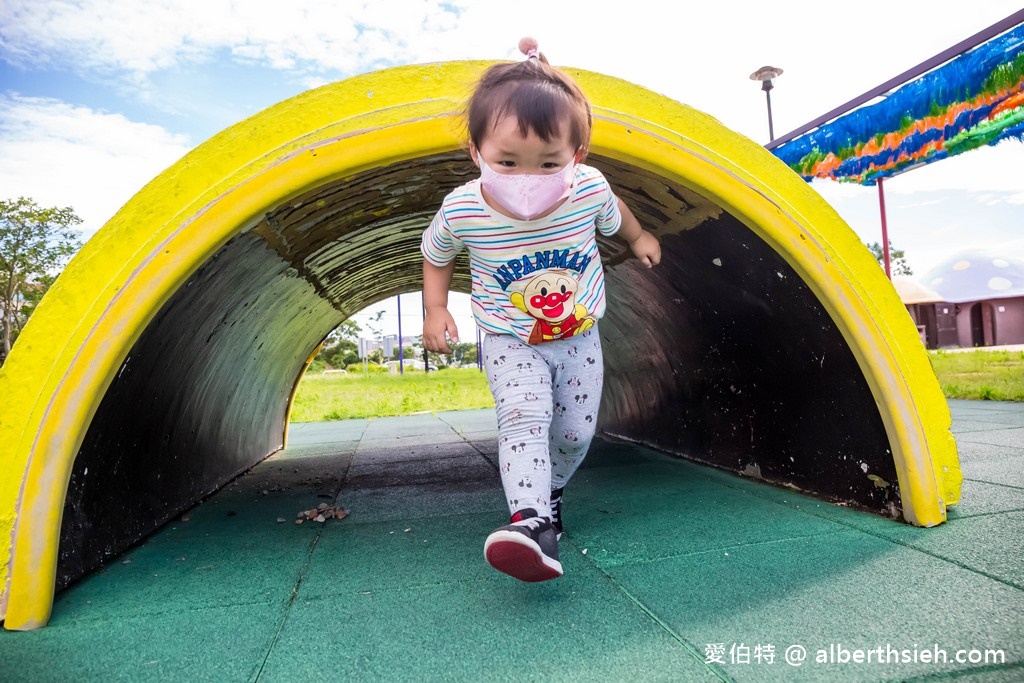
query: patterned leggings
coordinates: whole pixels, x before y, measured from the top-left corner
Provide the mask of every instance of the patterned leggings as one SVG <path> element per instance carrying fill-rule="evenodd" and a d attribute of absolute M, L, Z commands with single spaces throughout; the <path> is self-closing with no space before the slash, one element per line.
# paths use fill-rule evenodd
<path fill-rule="evenodd" d="M 487 334 L 483 341 L 484 365 L 496 405 L 499 443 L 499 468 L 510 512 L 532 507 L 539 516 L 550 516 L 550 492 L 566 484 L 586 455 L 595 432 L 603 381 L 603 360 L 600 340 L 596 326 L 578 336 L 531 345 L 509 335 Z"/>

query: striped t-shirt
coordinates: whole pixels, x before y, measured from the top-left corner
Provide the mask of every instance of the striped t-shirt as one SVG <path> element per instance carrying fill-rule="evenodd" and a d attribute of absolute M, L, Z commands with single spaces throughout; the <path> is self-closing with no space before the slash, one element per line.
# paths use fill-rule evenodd
<path fill-rule="evenodd" d="M 509 218 L 491 208 L 481 195 L 479 178 L 451 191 L 422 237 L 421 250 L 426 261 L 439 267 L 449 264 L 463 248 L 468 250 L 472 281 L 472 307 L 477 324 L 487 333 L 513 334 L 529 344 L 567 338 L 589 329 L 604 313 L 606 304 L 603 271 L 595 234 L 613 235 L 622 223 L 617 199 L 600 170 L 579 163 L 570 196 L 550 215 L 527 222 Z"/>

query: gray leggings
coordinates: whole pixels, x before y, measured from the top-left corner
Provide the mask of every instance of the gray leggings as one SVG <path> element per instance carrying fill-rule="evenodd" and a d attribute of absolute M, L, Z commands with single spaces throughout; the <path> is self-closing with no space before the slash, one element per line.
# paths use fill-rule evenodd
<path fill-rule="evenodd" d="M 499 467 L 510 513 L 532 507 L 539 516 L 550 516 L 550 492 L 566 484 L 586 455 L 595 432 L 603 381 L 603 360 L 600 340 L 596 326 L 581 334 L 566 339 L 530 345 L 510 335 L 487 334 L 483 341 L 484 366 L 495 402 L 498 422 Z"/>

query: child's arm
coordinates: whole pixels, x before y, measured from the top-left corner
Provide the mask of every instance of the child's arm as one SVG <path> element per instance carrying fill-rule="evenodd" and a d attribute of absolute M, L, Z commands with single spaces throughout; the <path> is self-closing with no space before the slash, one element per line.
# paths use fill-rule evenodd
<path fill-rule="evenodd" d="M 661 258 L 661 246 L 657 238 L 651 233 L 643 229 L 634 215 L 621 199 L 618 199 L 619 210 L 622 216 L 622 223 L 618 232 L 628 243 L 633 253 L 643 264 L 650 268 L 659 263 Z"/>
<path fill-rule="evenodd" d="M 424 259 L 423 266 L 423 293 L 425 312 L 423 327 L 423 343 L 426 350 L 441 353 L 452 353 L 446 338 L 446 333 L 453 343 L 458 343 L 458 333 L 454 319 L 447 308 L 449 290 L 455 266 L 454 260 L 442 267 L 436 266 Z"/>

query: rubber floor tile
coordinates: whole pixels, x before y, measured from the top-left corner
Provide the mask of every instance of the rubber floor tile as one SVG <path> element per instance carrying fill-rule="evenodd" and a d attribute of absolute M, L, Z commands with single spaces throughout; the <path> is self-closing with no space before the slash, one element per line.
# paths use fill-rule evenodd
<path fill-rule="evenodd" d="M 327 599 L 297 600 L 265 667 L 263 681 L 321 680 L 534 681 L 719 681 L 698 652 L 666 630 L 599 573 L 580 564 L 560 579 L 529 585 L 496 574 L 496 579 L 423 586 L 402 590 L 376 591 Z"/>
<path fill-rule="evenodd" d="M 608 573 L 637 601 L 648 606 L 659 618 L 688 641 L 724 654 L 723 667 L 734 680 L 900 680 L 920 675 L 971 669 L 971 665 L 952 662 L 957 648 L 994 648 L 1003 650 L 1006 664 L 1024 662 L 1024 592 L 942 560 L 872 535 L 849 531 L 836 535 L 748 545 L 689 556 L 609 568 Z M 830 653 L 830 645 L 854 649 L 890 648 L 900 650 L 947 649 L 947 663 L 902 661 L 902 653 L 893 661 L 861 665 L 841 663 L 841 655 Z M 785 663 L 785 651 L 794 645 L 804 648 L 810 658 L 799 667 Z M 774 648 L 775 662 L 747 658 L 757 646 Z M 815 661 L 821 650 L 826 652 L 825 663 Z"/>
<path fill-rule="evenodd" d="M 931 529 L 923 529 L 905 526 L 888 529 L 884 534 L 887 538 L 1012 585 L 1024 590 L 1024 511 L 1020 511 L 958 519 Z M 1020 604 L 1024 609 L 1024 593 Z"/>
<path fill-rule="evenodd" d="M 251 604 L 144 616 L 121 615 L 102 623 L 87 625 L 68 623 L 58 618 L 45 628 L 36 631 L 0 633 L 0 679 L 6 683 L 41 683 L 71 681 L 124 681 L 165 683 L 169 681 L 208 681 L 220 683 L 242 683 L 255 680 L 283 619 L 283 608 L 276 604 Z"/>
<path fill-rule="evenodd" d="M 503 492 L 496 476 L 483 479 L 450 482 L 446 481 L 396 487 L 382 487 L 372 488 L 344 486 L 334 503 L 346 508 L 350 513 L 344 522 L 351 524 L 375 523 L 405 519 L 426 520 L 430 518 L 479 513 L 489 515 L 491 519 L 496 520 L 508 515 Z"/>

